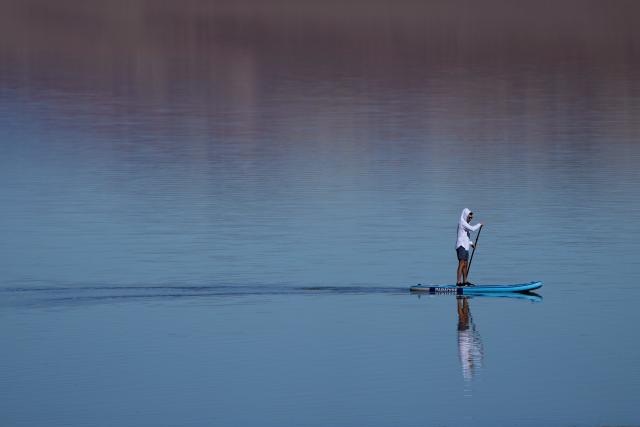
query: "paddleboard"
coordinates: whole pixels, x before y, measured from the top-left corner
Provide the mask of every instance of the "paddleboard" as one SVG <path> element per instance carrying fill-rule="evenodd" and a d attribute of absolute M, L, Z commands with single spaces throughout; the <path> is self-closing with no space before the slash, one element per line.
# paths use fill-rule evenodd
<path fill-rule="evenodd" d="M 454 285 L 436 285 L 432 284 L 424 285 L 420 284 L 410 287 L 410 291 L 415 292 L 439 293 L 463 295 L 478 294 L 514 292 L 526 292 L 541 288 L 543 284 L 541 281 L 533 281 L 528 283 L 518 284 L 492 285 L 458 286 Z"/>

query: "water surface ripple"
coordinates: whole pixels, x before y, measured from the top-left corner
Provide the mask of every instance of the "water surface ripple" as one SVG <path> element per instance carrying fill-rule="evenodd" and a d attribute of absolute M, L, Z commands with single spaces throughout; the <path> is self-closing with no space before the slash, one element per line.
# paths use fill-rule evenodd
<path fill-rule="evenodd" d="M 640 269 L 634 226 L 640 216 L 640 2 L 558 0 L 553 5 L 503 1 L 275 1 L 3 0 L 0 4 L 0 337 L 0 424 L 10 426 L 217 425 L 400 426 L 573 426 L 640 425 L 635 396 L 640 395 L 640 345 L 633 337 L 640 313 L 632 307 L 640 292 L 633 278 Z M 417 283 L 452 283 L 455 278 L 455 226 L 464 206 L 485 223 L 471 273 L 474 283 L 545 282 L 537 295 L 463 298 L 409 294 L 408 287 Z"/>

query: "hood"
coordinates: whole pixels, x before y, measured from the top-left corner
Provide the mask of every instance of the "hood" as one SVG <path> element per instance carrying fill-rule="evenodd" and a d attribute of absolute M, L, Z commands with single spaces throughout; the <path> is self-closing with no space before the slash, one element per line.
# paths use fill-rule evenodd
<path fill-rule="evenodd" d="M 471 213 L 470 209 L 466 208 L 465 207 L 462 211 L 460 219 L 461 222 L 467 222 L 467 218 L 469 214 L 470 213 Z"/>

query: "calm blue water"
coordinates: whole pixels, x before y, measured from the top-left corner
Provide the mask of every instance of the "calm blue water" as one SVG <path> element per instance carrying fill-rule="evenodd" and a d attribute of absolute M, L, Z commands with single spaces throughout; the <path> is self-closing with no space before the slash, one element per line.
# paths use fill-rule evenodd
<path fill-rule="evenodd" d="M 556 11 L 491 1 L 482 7 L 465 2 L 415 4 L 354 1 L 343 5 L 301 3 L 99 2 L 64 1 L 54 5 L 31 0 L 0 5 L 0 336 L 0 424 L 9 426 L 216 425 L 390 426 L 459 425 L 588 426 L 640 424 L 640 349 L 635 328 L 640 319 L 634 303 L 639 299 L 636 221 L 640 218 L 640 32 L 632 20 L 639 10 L 634 3 L 583 2 L 576 16 L 576 2 L 561 0 Z M 455 228 L 464 206 L 485 223 L 470 275 L 475 283 L 545 282 L 538 295 L 518 298 L 419 296 L 407 292 L 414 283 L 452 283 L 455 279 Z"/>

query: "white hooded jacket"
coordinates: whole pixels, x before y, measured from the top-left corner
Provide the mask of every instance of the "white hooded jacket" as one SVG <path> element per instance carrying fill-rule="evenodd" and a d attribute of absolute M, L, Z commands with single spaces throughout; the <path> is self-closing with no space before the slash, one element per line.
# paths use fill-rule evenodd
<path fill-rule="evenodd" d="M 464 208 L 461 215 L 458 226 L 457 233 L 457 237 L 456 248 L 461 247 L 468 251 L 470 247 L 471 243 L 469 236 L 470 232 L 478 230 L 481 226 L 481 224 L 471 225 L 467 222 L 467 217 L 471 212 L 468 208 Z"/>

